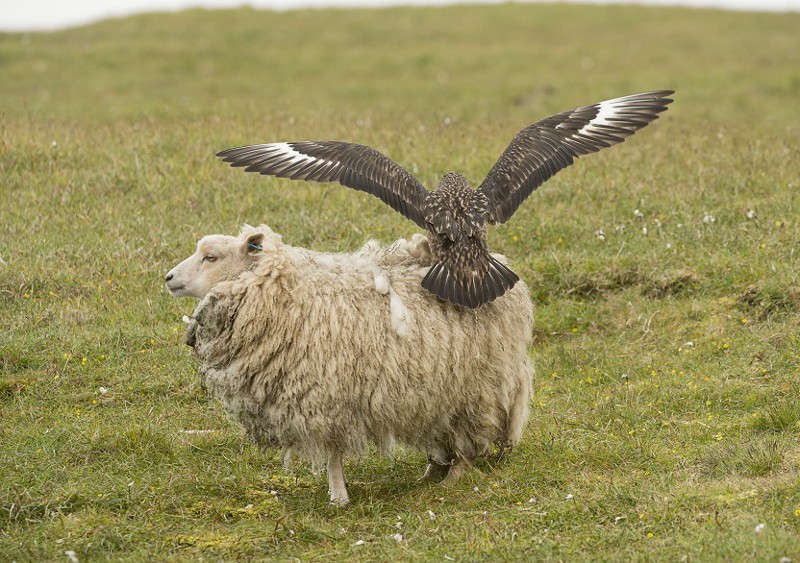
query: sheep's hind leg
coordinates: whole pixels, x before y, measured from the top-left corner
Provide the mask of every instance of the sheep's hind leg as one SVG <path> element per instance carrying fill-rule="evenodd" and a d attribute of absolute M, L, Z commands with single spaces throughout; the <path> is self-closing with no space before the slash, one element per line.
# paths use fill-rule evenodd
<path fill-rule="evenodd" d="M 428 464 L 425 473 L 418 480 L 418 482 L 438 482 L 446 478 L 451 468 L 451 464 L 442 464 L 438 463 L 430 457 L 428 459 Z"/>
<path fill-rule="evenodd" d="M 469 465 L 469 462 L 464 458 L 459 456 L 450 468 L 445 478 L 440 483 L 441 486 L 449 486 L 456 483 L 464 473 Z"/>
<path fill-rule="evenodd" d="M 329 484 L 330 504 L 336 506 L 344 506 L 349 503 L 342 463 L 342 453 L 339 451 L 335 451 L 329 454 L 327 465 L 327 469 Z"/>

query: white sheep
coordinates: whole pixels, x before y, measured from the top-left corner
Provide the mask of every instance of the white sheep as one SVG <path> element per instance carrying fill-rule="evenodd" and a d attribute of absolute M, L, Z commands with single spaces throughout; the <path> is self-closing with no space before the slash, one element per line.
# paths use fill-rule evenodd
<path fill-rule="evenodd" d="M 172 295 L 201 297 L 186 335 L 199 360 L 203 383 L 257 444 L 283 447 L 307 457 L 317 466 L 327 465 L 331 504 L 346 505 L 348 498 L 342 466 L 342 455 L 361 453 L 370 442 L 387 452 L 396 441 L 427 452 L 429 464 L 422 479 L 454 483 L 469 464 L 494 444 L 502 448 L 517 444 L 527 419 L 533 372 L 527 350 L 532 334 L 532 307 L 525 284 L 519 282 L 507 295 L 474 311 L 453 306 L 420 289 L 420 282 L 434 261 L 426 238 L 420 235 L 384 249 L 370 242 L 358 253 L 342 254 L 319 253 L 283 244 L 280 236 L 265 226 L 257 228 L 245 226 L 238 237 L 212 235 L 198 242 L 197 252 L 167 274 L 167 285 Z"/>

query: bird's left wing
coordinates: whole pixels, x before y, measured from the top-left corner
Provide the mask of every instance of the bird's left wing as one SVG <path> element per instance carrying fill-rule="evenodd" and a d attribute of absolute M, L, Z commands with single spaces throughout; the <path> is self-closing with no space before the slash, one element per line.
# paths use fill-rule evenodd
<path fill-rule="evenodd" d="M 300 142 L 281 142 L 246 146 L 223 151 L 216 154 L 234 167 L 245 167 L 245 171 L 285 178 L 321 182 L 337 182 L 350 188 L 372 194 L 421 227 L 425 228 L 423 205 L 429 192 L 414 176 L 392 160 L 373 148 L 362 145 L 338 141 L 304 141 Z"/>
<path fill-rule="evenodd" d="M 518 133 L 500 157 L 478 189 L 489 198 L 490 218 L 491 223 L 504 223 L 511 217 L 523 201 L 537 188 L 556 173 L 572 164 L 575 158 L 615 145 L 656 119 L 673 100 L 666 97 L 674 93 L 671 89 L 631 95 L 606 101 L 572 110 L 543 119 L 525 128 Z"/>

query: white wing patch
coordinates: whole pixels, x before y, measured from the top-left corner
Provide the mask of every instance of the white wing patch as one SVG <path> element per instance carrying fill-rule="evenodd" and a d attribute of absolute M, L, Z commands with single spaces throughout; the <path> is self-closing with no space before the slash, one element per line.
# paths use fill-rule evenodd
<path fill-rule="evenodd" d="M 304 154 L 294 149 L 289 143 L 283 142 L 265 144 L 260 146 L 264 154 L 272 159 L 282 161 L 271 173 L 277 175 L 279 175 L 292 168 L 301 168 L 302 166 L 322 163 L 339 165 L 337 163 Z M 294 179 L 304 179 L 305 175 L 294 176 Z"/>
<path fill-rule="evenodd" d="M 610 127 L 619 128 L 619 124 L 614 120 L 624 118 L 626 112 L 629 111 L 628 104 L 632 100 L 625 98 L 617 98 L 610 100 L 604 101 L 597 104 L 598 111 L 597 115 L 582 128 L 576 132 L 576 135 L 586 135 L 590 136 L 594 133 L 608 133 L 602 129 L 605 127 Z"/>
<path fill-rule="evenodd" d="M 626 106 L 624 102 L 620 103 L 615 100 L 608 100 L 598 104 L 598 115 L 586 126 L 599 125 L 613 125 L 612 119 L 618 116 L 620 110 L 624 110 L 625 106 Z"/>

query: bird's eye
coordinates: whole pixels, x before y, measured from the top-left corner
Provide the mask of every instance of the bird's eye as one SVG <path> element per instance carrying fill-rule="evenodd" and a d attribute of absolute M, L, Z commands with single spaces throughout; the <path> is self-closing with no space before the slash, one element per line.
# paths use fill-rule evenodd
<path fill-rule="evenodd" d="M 209 255 L 207 255 L 203 257 L 203 262 L 215 262 L 217 259 L 217 257 Z"/>

